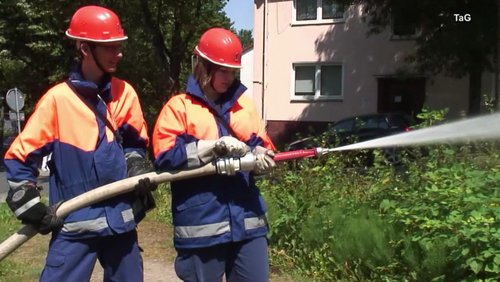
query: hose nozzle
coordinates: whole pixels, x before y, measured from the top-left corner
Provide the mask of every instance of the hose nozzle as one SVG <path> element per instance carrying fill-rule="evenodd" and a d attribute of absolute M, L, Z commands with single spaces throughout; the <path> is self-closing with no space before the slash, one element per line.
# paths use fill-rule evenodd
<path fill-rule="evenodd" d="M 227 157 L 218 159 L 215 162 L 217 173 L 223 175 L 235 175 L 239 171 L 252 171 L 255 166 L 255 155 L 249 152 L 244 156 L 240 158 Z"/>
<path fill-rule="evenodd" d="M 318 147 L 314 149 L 316 149 L 316 156 L 321 156 L 335 151 L 334 149 Z"/>

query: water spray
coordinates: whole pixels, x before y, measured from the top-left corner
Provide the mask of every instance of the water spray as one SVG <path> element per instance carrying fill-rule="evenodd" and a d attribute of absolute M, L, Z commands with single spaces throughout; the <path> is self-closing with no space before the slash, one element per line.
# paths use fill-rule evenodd
<path fill-rule="evenodd" d="M 348 145 L 334 148 L 318 148 L 299 150 L 277 153 L 273 160 L 278 161 L 282 161 L 312 157 L 318 157 L 325 154 L 339 151 L 368 149 L 375 148 L 414 146 L 422 145 L 463 143 L 475 141 L 485 141 L 489 140 L 500 139 L 500 113 L 496 113 L 478 117 L 462 120 L 430 127 L 392 135 L 371 140 Z"/>

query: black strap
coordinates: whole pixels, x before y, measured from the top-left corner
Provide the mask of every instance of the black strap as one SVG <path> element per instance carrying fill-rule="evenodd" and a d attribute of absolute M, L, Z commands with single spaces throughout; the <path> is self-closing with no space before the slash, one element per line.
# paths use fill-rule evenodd
<path fill-rule="evenodd" d="M 210 111 L 215 118 L 218 122 L 220 124 L 227 130 L 230 135 L 238 139 L 236 134 L 227 121 L 223 118 L 221 113 L 212 107 L 213 106 L 209 104 L 208 107 Z"/>
<path fill-rule="evenodd" d="M 91 109 L 94 113 L 101 121 L 105 123 L 105 124 L 113 133 L 117 142 L 121 144 L 122 142 L 122 138 L 117 129 L 116 131 L 115 129 L 111 123 L 107 118 L 105 115 L 98 111 L 97 107 L 81 95 L 71 82 L 67 81 L 66 82 L 66 83 L 80 99 L 83 102 L 87 105 L 87 107 Z"/>
<path fill-rule="evenodd" d="M 227 121 L 220 116 L 221 115 L 215 114 L 213 113 L 214 116 L 224 128 L 228 131 L 230 135 L 236 138 L 237 138 L 237 136 L 233 129 L 230 126 Z"/>

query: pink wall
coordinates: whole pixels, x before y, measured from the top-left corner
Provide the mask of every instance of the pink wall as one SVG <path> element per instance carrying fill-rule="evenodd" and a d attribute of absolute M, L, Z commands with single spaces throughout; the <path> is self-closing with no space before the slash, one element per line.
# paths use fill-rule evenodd
<path fill-rule="evenodd" d="M 410 67 L 404 61 L 405 55 L 412 51 L 413 40 L 393 40 L 389 30 L 380 34 L 367 36 L 367 25 L 361 20 L 361 8 L 353 6 L 349 8 L 343 22 L 332 24 L 298 25 L 293 23 L 293 1 L 267 1 L 266 14 L 264 12 L 264 0 L 255 0 L 254 15 L 254 82 L 253 87 L 255 99 L 263 102 L 263 117 L 269 123 L 280 121 L 331 122 L 345 117 L 360 114 L 377 112 L 377 77 L 394 76 L 402 74 L 413 75 L 423 75 L 411 71 Z M 324 62 L 341 63 L 343 67 L 343 99 L 339 101 L 292 101 L 292 94 L 294 81 L 292 64 L 300 62 Z M 467 100 L 468 84 L 467 77 L 460 80 L 441 76 L 427 77 L 426 83 L 425 104 L 437 108 L 450 107 L 451 116 L 456 116 L 467 109 Z M 484 93 L 491 93 L 491 85 L 486 82 L 483 86 Z M 264 20 L 266 25 L 264 30 Z"/>

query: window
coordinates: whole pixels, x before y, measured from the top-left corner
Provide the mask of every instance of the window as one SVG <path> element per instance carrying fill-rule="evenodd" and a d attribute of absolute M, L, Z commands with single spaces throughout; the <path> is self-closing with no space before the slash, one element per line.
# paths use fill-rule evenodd
<path fill-rule="evenodd" d="M 343 17 L 345 10 L 343 6 L 339 4 L 334 0 L 322 0 L 322 7 L 321 5 L 322 11 L 322 19 L 332 19 L 343 18 Z"/>
<path fill-rule="evenodd" d="M 296 64 L 293 66 L 294 70 L 294 84 L 293 100 L 336 99 L 342 99 L 342 65 L 334 64 L 320 64 L 316 65 L 310 64 Z"/>
<path fill-rule="evenodd" d="M 317 18 L 317 5 L 316 0 L 297 0 L 296 3 L 296 18 L 298 21 L 305 20 L 316 20 Z"/>
<path fill-rule="evenodd" d="M 342 4 L 338 4 L 336 0 L 294 0 L 294 22 L 297 24 L 324 23 L 328 23 L 342 21 L 344 20 L 344 16 L 345 8 Z"/>
<path fill-rule="evenodd" d="M 418 17 L 416 13 L 411 9 L 411 5 L 400 7 L 394 7 L 392 11 L 392 32 L 394 38 L 411 38 L 415 36 L 417 31 Z"/>
<path fill-rule="evenodd" d="M 299 96 L 310 95 L 315 95 L 315 73 L 316 71 L 314 66 L 302 66 L 300 67 L 296 67 L 295 72 L 295 95 Z"/>

